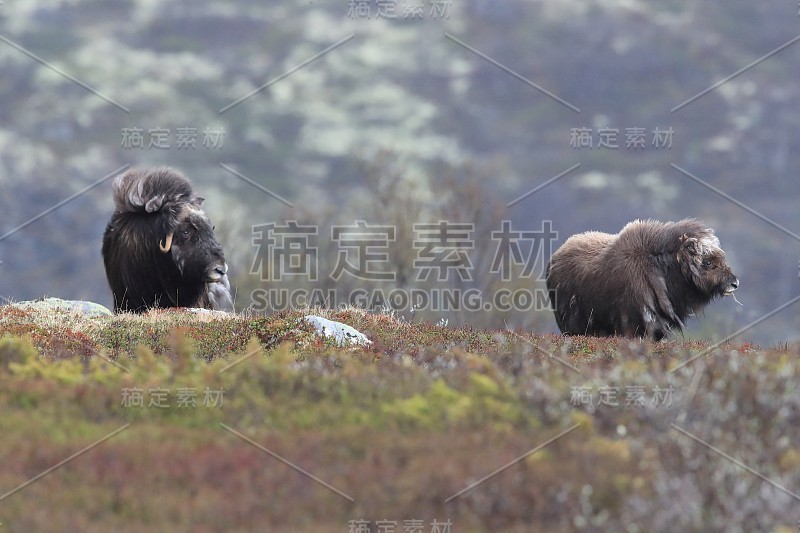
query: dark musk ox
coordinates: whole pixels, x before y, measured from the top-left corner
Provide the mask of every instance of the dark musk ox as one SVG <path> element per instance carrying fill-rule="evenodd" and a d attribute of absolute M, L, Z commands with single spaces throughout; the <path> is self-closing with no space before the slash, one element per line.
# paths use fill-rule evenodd
<path fill-rule="evenodd" d="M 233 306 L 223 251 L 214 234 L 214 228 L 201 206 L 204 199 L 195 195 L 189 180 L 179 172 L 170 168 L 132 169 L 117 177 L 113 184 L 114 213 L 105 230 L 102 247 L 102 254 L 109 284 L 113 293 L 115 312 L 143 312 L 153 308 L 180 307 L 198 307 L 219 310 L 232 310 Z"/>
<path fill-rule="evenodd" d="M 558 328 L 566 334 L 605 336 L 618 335 L 659 340 L 672 331 L 681 330 L 687 317 L 692 316 L 717 297 L 731 295 L 740 283 L 726 262 L 725 255 L 713 230 L 693 218 L 677 222 L 635 221 L 628 224 L 616 235 L 592 231 L 572 236 L 554 253 L 547 267 L 546 281 Z"/>

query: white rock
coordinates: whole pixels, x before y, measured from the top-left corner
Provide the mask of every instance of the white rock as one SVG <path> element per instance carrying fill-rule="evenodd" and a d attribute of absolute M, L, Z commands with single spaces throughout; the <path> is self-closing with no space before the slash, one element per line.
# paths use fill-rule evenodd
<path fill-rule="evenodd" d="M 334 337 L 338 346 L 355 345 L 368 345 L 372 343 L 365 335 L 348 325 L 313 315 L 306 315 L 304 320 L 313 325 L 317 333 L 324 337 Z"/>

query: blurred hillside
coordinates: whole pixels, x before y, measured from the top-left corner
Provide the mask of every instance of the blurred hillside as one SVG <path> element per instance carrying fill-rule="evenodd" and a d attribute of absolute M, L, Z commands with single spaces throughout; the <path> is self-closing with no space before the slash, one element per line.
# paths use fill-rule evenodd
<path fill-rule="evenodd" d="M 572 233 L 592 229 L 616 232 L 630 219 L 699 217 L 715 228 L 742 285 L 737 294 L 742 306 L 727 300 L 711 305 L 687 336 L 714 339 L 753 322 L 797 295 L 800 221 L 795 204 L 800 185 L 793 170 L 800 168 L 800 91 L 796 75 L 800 57 L 798 5 L 775 1 L 642 2 L 480 0 L 369 2 L 316 0 L 312 2 L 38 1 L 17 0 L 0 4 L 0 296 L 16 300 L 50 296 L 112 303 L 99 253 L 102 231 L 111 213 L 110 181 L 122 165 L 169 165 L 181 169 L 195 181 L 228 255 L 239 308 L 259 307 L 259 290 L 284 286 L 320 289 L 397 286 L 428 291 L 439 285 L 487 290 L 499 283 L 492 272 L 491 235 L 508 219 L 514 229 L 535 231 L 550 220 L 560 243 Z M 472 279 L 414 280 L 410 265 L 414 250 L 413 224 L 443 221 L 473 224 Z M 286 223 L 318 225 L 317 280 L 276 279 L 255 268 L 261 253 L 253 226 Z M 396 227 L 388 252 L 395 280 L 331 279 L 338 257 L 330 226 L 360 222 Z M 544 332 L 556 330 L 549 312 L 433 311 L 418 316 L 486 327 L 516 326 Z M 742 335 L 767 345 L 795 338 L 800 310 L 794 305 Z M 540 264 L 533 277 L 502 280 L 511 286 L 539 286 Z"/>

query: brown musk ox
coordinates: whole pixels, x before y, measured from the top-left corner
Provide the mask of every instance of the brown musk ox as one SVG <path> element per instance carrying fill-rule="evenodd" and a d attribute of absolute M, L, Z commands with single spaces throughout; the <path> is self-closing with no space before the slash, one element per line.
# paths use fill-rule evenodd
<path fill-rule="evenodd" d="M 661 339 L 670 332 L 681 331 L 687 318 L 699 311 L 717 297 L 731 295 L 740 283 L 726 262 L 725 255 L 713 230 L 695 219 L 685 219 L 677 222 L 662 222 L 651 220 L 637 220 L 629 223 L 616 235 L 592 231 L 571 236 L 553 255 L 546 269 L 546 283 L 558 327 L 565 334 Z"/>
<path fill-rule="evenodd" d="M 102 246 L 102 252 L 107 278 L 113 294 L 115 312 L 143 312 L 153 308 L 180 307 L 198 307 L 217 310 L 233 310 L 226 264 L 222 248 L 214 234 L 214 228 L 201 206 L 204 199 L 195 195 L 189 180 L 179 172 L 169 167 L 151 169 L 132 169 L 115 178 L 112 191 L 115 211 L 105 229 Z"/>

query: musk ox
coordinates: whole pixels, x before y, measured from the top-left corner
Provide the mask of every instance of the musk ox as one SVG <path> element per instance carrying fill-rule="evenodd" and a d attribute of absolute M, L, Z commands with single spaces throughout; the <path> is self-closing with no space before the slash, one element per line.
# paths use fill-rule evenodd
<path fill-rule="evenodd" d="M 117 177 L 113 184 L 114 213 L 106 227 L 103 238 L 102 253 L 108 281 L 113 293 L 115 312 L 143 312 L 152 308 L 181 307 L 199 307 L 217 310 L 232 310 L 233 306 L 223 251 L 214 234 L 214 228 L 201 206 L 204 199 L 195 195 L 189 180 L 179 172 L 170 168 L 132 169 Z"/>
<path fill-rule="evenodd" d="M 692 316 L 717 297 L 731 295 L 740 283 L 726 262 L 725 255 L 713 230 L 693 218 L 677 222 L 635 221 L 628 224 L 616 235 L 592 231 L 572 236 L 553 254 L 546 271 L 546 283 L 558 327 L 565 334 L 605 336 L 618 335 L 659 340 L 672 331 L 681 330 L 687 317 Z"/>

